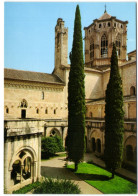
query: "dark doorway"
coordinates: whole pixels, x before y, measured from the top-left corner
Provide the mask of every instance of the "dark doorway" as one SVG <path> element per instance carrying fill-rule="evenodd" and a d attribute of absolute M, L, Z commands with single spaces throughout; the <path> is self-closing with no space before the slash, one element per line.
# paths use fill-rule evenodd
<path fill-rule="evenodd" d="M 126 148 L 126 155 L 127 161 L 133 161 L 133 149 L 131 145 L 127 145 Z"/>
<path fill-rule="evenodd" d="M 24 110 L 21 110 L 21 118 L 26 118 L 26 110 L 22 109 Z"/>
<path fill-rule="evenodd" d="M 95 152 L 96 148 L 95 138 L 92 138 L 92 151 Z"/>
<path fill-rule="evenodd" d="M 97 152 L 101 153 L 101 140 L 99 139 L 97 139 Z"/>

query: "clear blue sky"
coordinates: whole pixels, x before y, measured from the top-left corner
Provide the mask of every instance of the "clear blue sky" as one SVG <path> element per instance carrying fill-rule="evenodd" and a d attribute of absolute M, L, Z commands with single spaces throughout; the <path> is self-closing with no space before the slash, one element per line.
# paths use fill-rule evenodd
<path fill-rule="evenodd" d="M 68 27 L 68 52 L 70 52 L 72 47 L 73 30 L 75 13 L 76 5 L 79 4 L 81 13 L 82 25 L 82 29 L 92 23 L 94 19 L 99 18 L 104 12 L 105 7 L 105 2 L 89 2 L 85 3 L 81 2 L 77 3 L 73 2 L 30 2 L 5 2 L 4 9 L 4 67 L 9 68 L 25 70 L 43 72 L 48 73 L 52 73 L 54 66 L 54 52 L 55 36 L 54 32 L 57 19 L 62 17 L 65 22 L 65 27 Z M 128 20 L 127 45 L 127 52 L 129 52 L 136 49 L 136 2 L 106 2 L 107 11 L 110 15 L 115 16 L 119 19 L 124 21 Z M 83 31 L 83 38 L 84 36 L 84 29 Z"/>

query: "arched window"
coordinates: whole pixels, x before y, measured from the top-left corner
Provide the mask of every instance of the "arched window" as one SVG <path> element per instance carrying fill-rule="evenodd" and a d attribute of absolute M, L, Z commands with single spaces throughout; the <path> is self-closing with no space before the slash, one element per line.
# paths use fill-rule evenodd
<path fill-rule="evenodd" d="M 42 92 L 42 100 L 44 100 L 44 92 Z"/>
<path fill-rule="evenodd" d="M 96 148 L 95 138 L 92 138 L 92 151 L 95 152 Z"/>
<path fill-rule="evenodd" d="M 56 114 L 56 109 L 54 109 L 54 114 Z"/>
<path fill-rule="evenodd" d="M 121 49 L 120 51 L 121 47 L 121 36 L 119 34 L 116 38 L 116 48 L 118 56 L 119 58 L 121 54 Z"/>
<path fill-rule="evenodd" d="M 133 161 L 133 149 L 131 145 L 127 145 L 126 148 L 126 157 L 127 161 Z"/>
<path fill-rule="evenodd" d="M 101 140 L 99 139 L 97 139 L 97 152 L 101 153 Z"/>
<path fill-rule="evenodd" d="M 6 112 L 8 115 L 9 112 L 9 108 L 7 106 L 6 108 Z"/>
<path fill-rule="evenodd" d="M 108 40 L 105 34 L 101 37 L 101 57 L 103 58 L 108 56 Z"/>
<path fill-rule="evenodd" d="M 48 114 L 48 109 L 46 107 L 45 112 L 45 114 Z"/>
<path fill-rule="evenodd" d="M 36 108 L 36 113 L 39 114 L 39 110 L 40 109 Z"/>
<path fill-rule="evenodd" d="M 90 60 L 93 60 L 94 56 L 94 40 L 92 38 L 90 41 Z"/>
<path fill-rule="evenodd" d="M 27 108 L 28 105 L 26 100 L 24 98 L 21 102 L 21 107 L 23 108 Z"/>
<path fill-rule="evenodd" d="M 130 91 L 130 95 L 135 95 L 135 87 L 133 86 L 131 86 Z"/>

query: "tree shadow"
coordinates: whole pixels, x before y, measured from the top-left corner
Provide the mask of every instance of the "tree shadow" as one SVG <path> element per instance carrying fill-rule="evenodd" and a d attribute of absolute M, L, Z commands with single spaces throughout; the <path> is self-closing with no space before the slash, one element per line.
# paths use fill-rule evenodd
<path fill-rule="evenodd" d="M 85 180 L 99 181 L 107 181 L 111 179 L 112 178 L 105 175 L 93 174 L 91 174 L 77 173 L 76 174 L 80 179 Z"/>
<path fill-rule="evenodd" d="M 79 180 L 81 181 L 82 179 L 77 177 L 77 175 L 76 175 L 66 168 L 53 167 L 45 166 L 41 166 L 41 175 L 45 177 L 52 178 L 64 179 L 73 180 Z"/>

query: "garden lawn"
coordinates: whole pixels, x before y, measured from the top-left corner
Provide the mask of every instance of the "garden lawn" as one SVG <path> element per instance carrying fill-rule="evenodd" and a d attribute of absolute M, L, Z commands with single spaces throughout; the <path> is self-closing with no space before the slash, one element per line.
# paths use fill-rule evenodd
<path fill-rule="evenodd" d="M 137 190 L 136 184 L 133 183 L 127 180 L 116 175 L 115 175 L 114 179 L 111 179 L 111 173 L 107 171 L 106 170 L 92 164 L 86 163 L 81 163 L 78 165 L 78 169 L 75 173 L 78 177 L 86 182 L 96 188 L 100 191 L 105 194 L 134 194 L 138 191 Z M 72 169 L 74 169 L 74 164 L 70 165 L 68 165 L 67 168 Z"/>

